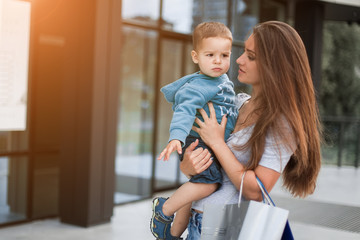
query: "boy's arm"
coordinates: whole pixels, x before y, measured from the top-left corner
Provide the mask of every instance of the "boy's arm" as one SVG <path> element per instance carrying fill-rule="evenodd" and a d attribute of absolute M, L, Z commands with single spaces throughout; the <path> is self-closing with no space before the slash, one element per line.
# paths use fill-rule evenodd
<path fill-rule="evenodd" d="M 196 116 L 197 109 L 201 109 L 210 99 L 208 94 L 204 94 L 205 87 L 195 86 L 189 84 L 187 88 L 184 88 L 178 91 L 175 98 L 175 107 L 173 117 L 170 126 L 170 136 L 169 141 L 177 139 L 184 143 L 186 138 L 190 132 Z"/>
<path fill-rule="evenodd" d="M 165 149 L 162 151 L 157 159 L 160 160 L 164 157 L 164 161 L 169 160 L 170 154 L 176 151 L 180 154 L 182 153 L 182 146 L 185 142 L 186 138 L 189 134 L 192 126 L 194 122 L 197 109 L 201 108 L 207 101 L 202 92 L 191 87 L 192 88 L 186 88 L 179 90 L 175 99 L 175 104 L 176 106 L 170 126 L 170 133 L 169 142 Z"/>
<path fill-rule="evenodd" d="M 169 142 L 167 146 L 161 153 L 157 159 L 160 160 L 165 156 L 164 161 L 165 161 L 169 160 L 170 154 L 176 150 L 177 150 L 178 154 L 180 154 L 182 153 L 181 142 L 178 140 L 174 139 Z"/>

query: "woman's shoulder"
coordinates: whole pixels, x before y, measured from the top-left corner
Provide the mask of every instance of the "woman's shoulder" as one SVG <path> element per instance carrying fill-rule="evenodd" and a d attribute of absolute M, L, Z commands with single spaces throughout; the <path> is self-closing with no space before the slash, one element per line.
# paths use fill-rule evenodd
<path fill-rule="evenodd" d="M 239 93 L 236 96 L 235 101 L 235 105 L 237 109 L 238 111 L 244 103 L 252 97 L 249 94 L 245 93 L 241 93 L 243 92 Z"/>

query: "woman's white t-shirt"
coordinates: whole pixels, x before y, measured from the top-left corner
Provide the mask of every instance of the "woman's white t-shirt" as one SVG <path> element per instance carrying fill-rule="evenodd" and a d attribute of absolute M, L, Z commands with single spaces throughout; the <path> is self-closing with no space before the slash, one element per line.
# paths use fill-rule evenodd
<path fill-rule="evenodd" d="M 285 167 L 290 158 L 293 153 L 289 148 L 280 144 L 276 144 L 274 136 L 268 134 L 265 139 L 265 145 L 264 152 L 259 163 L 260 166 L 266 167 L 281 173 Z M 233 204 L 238 202 L 239 193 L 222 168 L 223 180 L 223 184 L 218 190 L 209 196 L 193 203 L 192 208 L 202 212 L 205 204 Z M 238 150 L 233 147 L 245 144 L 251 136 L 253 129 L 253 125 L 243 129 L 230 135 L 227 141 L 227 144 L 238 160 L 245 166 L 250 158 L 251 149 L 242 150 Z M 243 93 L 237 95 L 237 107 L 238 109 L 251 97 L 248 95 Z"/>

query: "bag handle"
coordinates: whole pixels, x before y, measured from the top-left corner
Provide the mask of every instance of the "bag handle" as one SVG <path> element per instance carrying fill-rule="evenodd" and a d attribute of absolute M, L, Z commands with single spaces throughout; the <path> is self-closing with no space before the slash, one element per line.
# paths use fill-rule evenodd
<path fill-rule="evenodd" d="M 257 183 L 262 193 L 263 197 L 263 201 L 264 203 L 265 198 L 269 205 L 273 204 L 271 205 L 275 206 L 275 204 L 273 200 L 271 198 L 265 187 L 259 178 L 256 176 Z"/>
<path fill-rule="evenodd" d="M 260 189 L 262 194 L 263 201 L 265 204 L 265 199 L 269 205 L 271 205 L 275 206 L 275 204 L 271 198 L 265 187 L 259 178 L 256 175 L 256 180 L 258 185 Z M 240 188 L 239 192 L 238 207 L 240 207 L 241 203 L 242 194 L 243 188 L 243 184 L 246 173 L 246 171 L 245 170 L 241 178 Z"/>
<path fill-rule="evenodd" d="M 244 171 L 244 172 L 241 179 L 239 194 L 238 205 L 239 209 L 240 207 L 241 201 L 243 188 L 244 176 L 245 178 L 246 171 Z"/>

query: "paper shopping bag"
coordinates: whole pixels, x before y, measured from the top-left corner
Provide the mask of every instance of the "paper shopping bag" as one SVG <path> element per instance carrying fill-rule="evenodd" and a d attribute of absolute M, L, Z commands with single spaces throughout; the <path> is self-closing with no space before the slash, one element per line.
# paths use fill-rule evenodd
<path fill-rule="evenodd" d="M 276 207 L 259 202 L 254 201 L 250 201 L 249 207 L 242 225 L 238 240 L 264 240 L 262 239 L 271 240 L 280 240 L 284 232 L 284 229 L 287 222 L 289 211 L 287 210 Z"/>
<path fill-rule="evenodd" d="M 289 212 L 287 210 L 276 207 L 270 196 L 259 178 L 257 178 L 257 182 L 262 193 L 264 201 L 264 203 L 253 201 L 247 201 L 241 200 L 244 179 L 246 171 L 243 173 L 239 195 L 239 200 L 238 204 L 209 205 L 205 205 L 202 221 L 201 240 L 264 240 L 262 239 L 270 240 L 293 239 L 291 231 L 287 221 Z M 266 199 L 268 204 L 264 204 Z"/>
<path fill-rule="evenodd" d="M 262 239 L 271 240 L 281 240 L 288 217 L 288 210 L 283 209 L 259 202 L 253 201 L 242 201 L 240 207 L 236 204 L 220 205 L 204 205 L 204 212 L 202 222 L 201 240 L 264 240 Z"/>
<path fill-rule="evenodd" d="M 204 206 L 204 211 L 202 221 L 201 240 L 237 240 L 248 208 L 249 202 L 247 201 L 243 201 L 239 208 L 238 204 L 211 205 L 211 204 Z"/>

